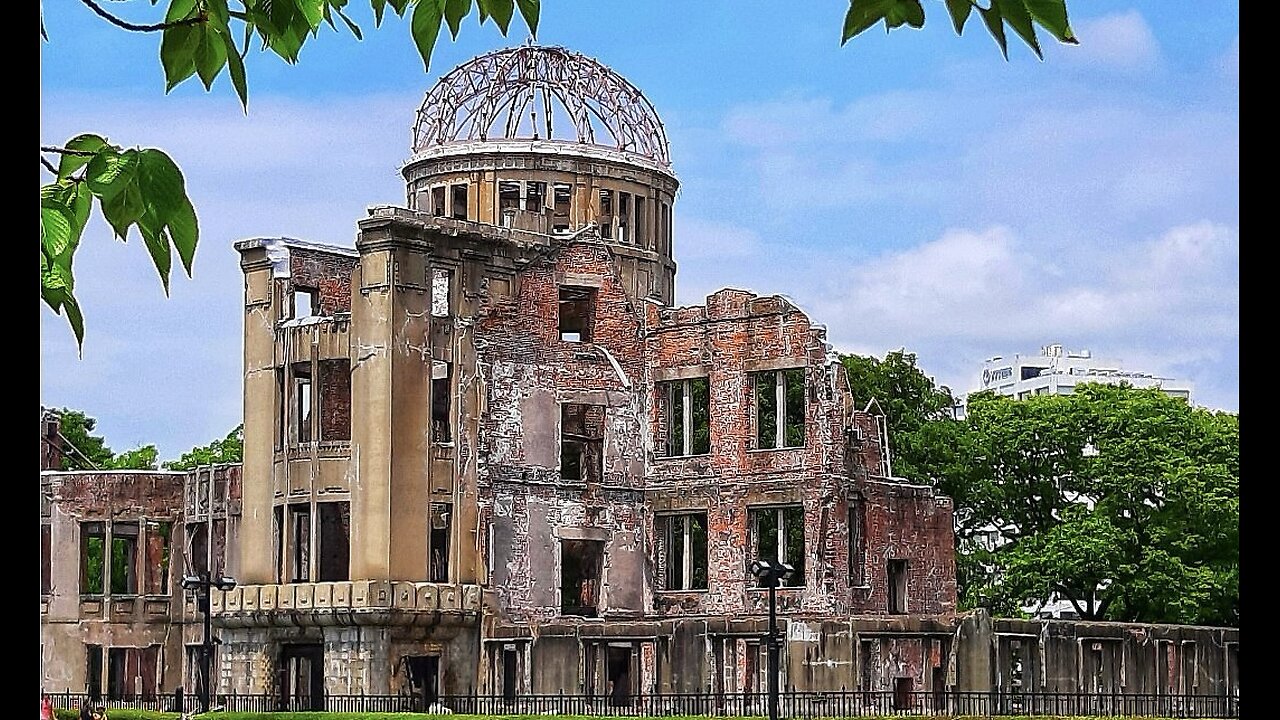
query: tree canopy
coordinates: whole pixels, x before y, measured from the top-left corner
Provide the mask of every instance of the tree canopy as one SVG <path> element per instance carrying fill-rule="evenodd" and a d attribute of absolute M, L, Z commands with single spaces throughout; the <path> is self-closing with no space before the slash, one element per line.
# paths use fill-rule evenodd
<path fill-rule="evenodd" d="M 968 396 L 965 417 L 956 420 L 948 411 L 950 390 L 937 387 L 915 365 L 915 356 L 898 350 L 882 359 L 844 356 L 856 400 L 861 404 L 874 395 L 887 416 L 895 474 L 933 486 L 954 500 L 958 576 L 962 608 L 985 607 L 1000 615 L 1015 615 L 1054 594 L 1072 602 L 1081 617 L 1110 620 L 1218 624 L 1239 623 L 1239 415 L 1209 411 L 1151 389 L 1099 384 L 1079 385 L 1073 395 L 1038 395 L 1021 401 L 984 392 Z"/>
<path fill-rule="evenodd" d="M 54 411 L 59 417 L 62 451 L 60 457 L 61 469 L 68 470 L 156 469 L 158 451 L 154 445 L 145 445 L 117 454 L 106 445 L 105 438 L 92 434 L 97 425 L 97 420 L 81 411 L 63 408 Z"/>
<path fill-rule="evenodd" d="M 165 469 L 176 470 L 189 470 L 210 465 L 241 462 L 243 458 L 243 422 L 233 430 L 224 438 L 213 441 L 207 445 L 195 447 L 183 454 L 179 459 L 162 463 Z"/>

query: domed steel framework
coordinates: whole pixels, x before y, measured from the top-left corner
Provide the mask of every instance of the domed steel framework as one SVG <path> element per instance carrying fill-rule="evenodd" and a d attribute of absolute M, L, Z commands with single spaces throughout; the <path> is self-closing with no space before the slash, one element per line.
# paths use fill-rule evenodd
<path fill-rule="evenodd" d="M 637 154 L 668 167 L 670 163 L 667 135 L 653 106 L 638 88 L 598 61 L 565 48 L 527 45 L 478 56 L 447 73 L 428 93 L 418 113 L 414 129 L 413 150 L 420 153 L 449 143 L 496 139 L 548 139 L 583 143 Z M 567 120 L 573 132 L 566 128 L 554 126 L 557 120 Z"/>

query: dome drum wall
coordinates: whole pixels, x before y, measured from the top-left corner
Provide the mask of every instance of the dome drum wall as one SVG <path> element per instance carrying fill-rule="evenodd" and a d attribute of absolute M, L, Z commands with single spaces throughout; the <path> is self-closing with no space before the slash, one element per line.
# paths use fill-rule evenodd
<path fill-rule="evenodd" d="M 408 207 L 417 211 L 500 226 L 507 226 L 552 235 L 568 235 L 594 222 L 602 239 L 612 248 L 625 283 L 636 297 L 654 297 L 670 305 L 674 300 L 674 279 L 676 267 L 672 254 L 671 210 L 679 182 L 668 172 L 614 160 L 541 152 L 502 151 L 488 147 L 489 143 L 474 143 L 466 152 L 416 159 L 404 167 Z"/>

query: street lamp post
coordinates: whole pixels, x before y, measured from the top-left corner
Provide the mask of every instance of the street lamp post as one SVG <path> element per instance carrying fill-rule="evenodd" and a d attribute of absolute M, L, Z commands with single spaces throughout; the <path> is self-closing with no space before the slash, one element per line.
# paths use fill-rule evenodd
<path fill-rule="evenodd" d="M 203 636 L 200 657 L 201 684 L 200 689 L 201 712 L 209 712 L 210 705 L 211 665 L 213 640 L 211 630 L 211 611 L 210 602 L 211 588 L 215 587 L 224 592 L 233 589 L 237 584 L 233 578 L 222 576 L 213 580 L 208 571 L 202 571 L 198 574 L 185 576 L 180 583 L 184 590 L 197 590 L 197 608 L 203 613 Z"/>
<path fill-rule="evenodd" d="M 794 567 L 788 564 L 775 561 L 759 559 L 751 563 L 749 571 L 763 582 L 769 591 L 769 621 L 767 639 L 768 705 L 768 720 L 778 720 L 779 679 L 780 675 L 779 658 L 780 640 L 777 633 L 776 614 L 776 589 L 782 580 L 790 579 L 794 571 Z"/>

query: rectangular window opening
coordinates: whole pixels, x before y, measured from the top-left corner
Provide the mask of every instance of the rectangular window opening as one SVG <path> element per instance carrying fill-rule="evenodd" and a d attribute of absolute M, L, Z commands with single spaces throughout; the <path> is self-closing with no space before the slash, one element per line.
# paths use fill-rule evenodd
<path fill-rule="evenodd" d="M 648 239 L 646 230 L 645 215 L 645 198 L 638 195 L 634 197 L 635 207 L 634 213 L 635 221 L 635 244 L 644 248 L 648 248 Z"/>
<path fill-rule="evenodd" d="M 592 322 L 596 293 L 596 288 L 568 286 L 560 286 L 559 291 L 559 313 L 558 328 L 561 340 L 567 342 L 579 342 L 588 343 L 592 341 Z"/>
<path fill-rule="evenodd" d="M 756 449 L 770 449 L 803 447 L 805 443 L 806 397 L 805 372 L 804 367 L 784 370 L 752 373 L 755 398 Z"/>
<path fill-rule="evenodd" d="M 105 540 L 105 525 L 100 522 L 83 522 L 81 526 L 81 595 L 104 595 Z"/>
<path fill-rule="evenodd" d="M 40 527 L 41 576 L 41 595 L 50 595 L 52 586 L 51 581 L 51 526 L 43 523 Z"/>
<path fill-rule="evenodd" d="M 430 571 L 429 578 L 431 582 L 442 583 L 449 583 L 449 547 L 451 516 L 451 504 L 445 503 L 433 503 L 430 507 L 430 535 L 429 539 L 430 561 Z"/>
<path fill-rule="evenodd" d="M 546 190 L 547 186 L 545 182 L 531 181 L 526 181 L 525 187 L 526 191 L 526 196 L 524 206 L 527 211 L 532 213 L 543 214 L 546 202 Z"/>
<path fill-rule="evenodd" d="M 452 397 L 451 374 L 451 364 L 441 361 L 432 361 L 432 370 L 431 406 L 432 410 L 432 442 L 439 444 L 444 444 L 452 442 L 451 431 L 451 403 Z"/>
<path fill-rule="evenodd" d="M 468 186 L 465 184 L 456 184 L 451 187 L 452 213 L 452 219 L 465 220 L 468 218 Z"/>
<path fill-rule="evenodd" d="M 779 587 L 799 587 L 805 585 L 805 535 L 804 510 L 802 505 L 791 505 L 750 509 L 751 523 L 755 539 L 756 558 L 790 565 L 794 568 L 791 577 L 780 581 Z M 758 587 L 766 587 L 765 583 L 761 580 Z"/>
<path fill-rule="evenodd" d="M 319 295 L 318 290 L 314 288 L 295 286 L 293 288 L 293 318 L 305 318 L 320 314 Z"/>
<path fill-rule="evenodd" d="M 442 217 L 446 215 L 446 188 L 442 185 L 431 188 L 431 211 L 433 216 L 438 217 Z"/>
<path fill-rule="evenodd" d="M 145 566 L 146 570 L 146 582 L 144 590 L 147 594 L 156 594 L 165 595 L 169 594 L 170 539 L 173 525 L 166 521 L 149 521 L 147 525 Z"/>
<path fill-rule="evenodd" d="M 350 505 L 347 501 L 317 503 L 319 526 L 318 531 L 319 553 L 318 581 L 323 582 L 349 580 Z"/>
<path fill-rule="evenodd" d="M 433 317 L 444 318 L 452 316 L 451 290 L 452 286 L 452 270 L 436 267 L 432 271 L 432 308 L 431 313 Z"/>
<path fill-rule="evenodd" d="M 308 505 L 290 506 L 290 519 L 292 548 L 291 565 L 291 582 L 310 582 L 310 545 L 311 533 L 310 510 Z"/>
<path fill-rule="evenodd" d="M 321 415 L 320 422 L 320 440 L 337 441 L 351 440 L 351 376 L 349 358 L 319 360 L 320 386 L 319 398 Z"/>
<path fill-rule="evenodd" d="M 284 552 L 284 537 L 282 533 L 284 524 L 284 507 L 276 505 L 273 509 L 273 540 L 275 563 L 275 582 L 278 584 L 283 582 L 284 572 L 283 566 Z"/>
<path fill-rule="evenodd" d="M 848 532 L 849 542 L 848 547 L 849 581 L 850 585 L 859 586 L 865 585 L 865 503 L 860 497 L 854 497 L 849 499 L 848 520 Z"/>
<path fill-rule="evenodd" d="M 626 192 L 619 192 L 618 217 L 617 215 L 618 239 L 621 242 L 626 243 L 630 241 L 629 231 L 631 219 L 631 194 Z"/>
<path fill-rule="evenodd" d="M 113 523 L 111 530 L 111 566 L 110 577 L 111 593 L 121 595 L 138 595 L 138 581 L 137 572 L 139 529 L 138 523 L 133 523 Z"/>
<path fill-rule="evenodd" d="M 666 565 L 665 590 L 707 590 L 707 563 L 706 512 L 660 516 L 660 536 L 665 547 L 665 559 Z"/>
<path fill-rule="evenodd" d="M 520 183 L 516 181 L 498 181 L 498 187 L 500 224 L 505 227 L 510 227 L 515 212 L 521 206 L 520 189 Z"/>
<path fill-rule="evenodd" d="M 569 231 L 571 218 L 572 192 L 572 186 L 567 183 L 553 183 L 553 216 L 552 223 L 554 232 L 560 233 Z"/>
<path fill-rule="evenodd" d="M 889 614 L 907 614 L 907 593 L 908 589 L 907 578 L 907 561 L 902 559 L 888 560 L 887 571 L 888 610 Z"/>
<path fill-rule="evenodd" d="M 664 432 L 658 451 L 660 456 L 683 456 L 710 453 L 709 378 L 703 377 L 684 380 L 657 383 L 659 405 L 661 409 Z"/>
<path fill-rule="evenodd" d="M 602 480 L 603 440 L 605 409 L 603 405 L 564 403 L 561 407 L 561 479 L 581 482 L 598 483 Z"/>
<path fill-rule="evenodd" d="M 312 402 L 311 368 L 309 363 L 295 363 L 292 367 L 292 374 L 294 386 L 293 409 L 291 416 L 291 436 L 294 444 L 310 443 L 311 437 Z"/>
<path fill-rule="evenodd" d="M 603 542 L 586 540 L 561 540 L 561 611 L 563 615 L 574 615 L 590 617 L 596 617 L 597 600 L 602 567 Z"/>
<path fill-rule="evenodd" d="M 599 210 L 597 221 L 600 227 L 600 233 L 602 238 L 607 239 L 612 239 L 613 235 L 612 229 L 613 217 L 613 198 L 614 194 L 612 190 L 599 189 Z"/>
<path fill-rule="evenodd" d="M 86 691 L 91 701 L 101 699 L 102 693 L 103 647 L 99 645 L 86 645 Z"/>
<path fill-rule="evenodd" d="M 275 371 L 276 379 L 276 393 L 277 399 L 275 445 L 275 451 L 280 452 L 286 444 L 286 434 L 288 410 L 285 390 L 286 386 L 285 371 L 284 367 L 276 367 Z"/>

